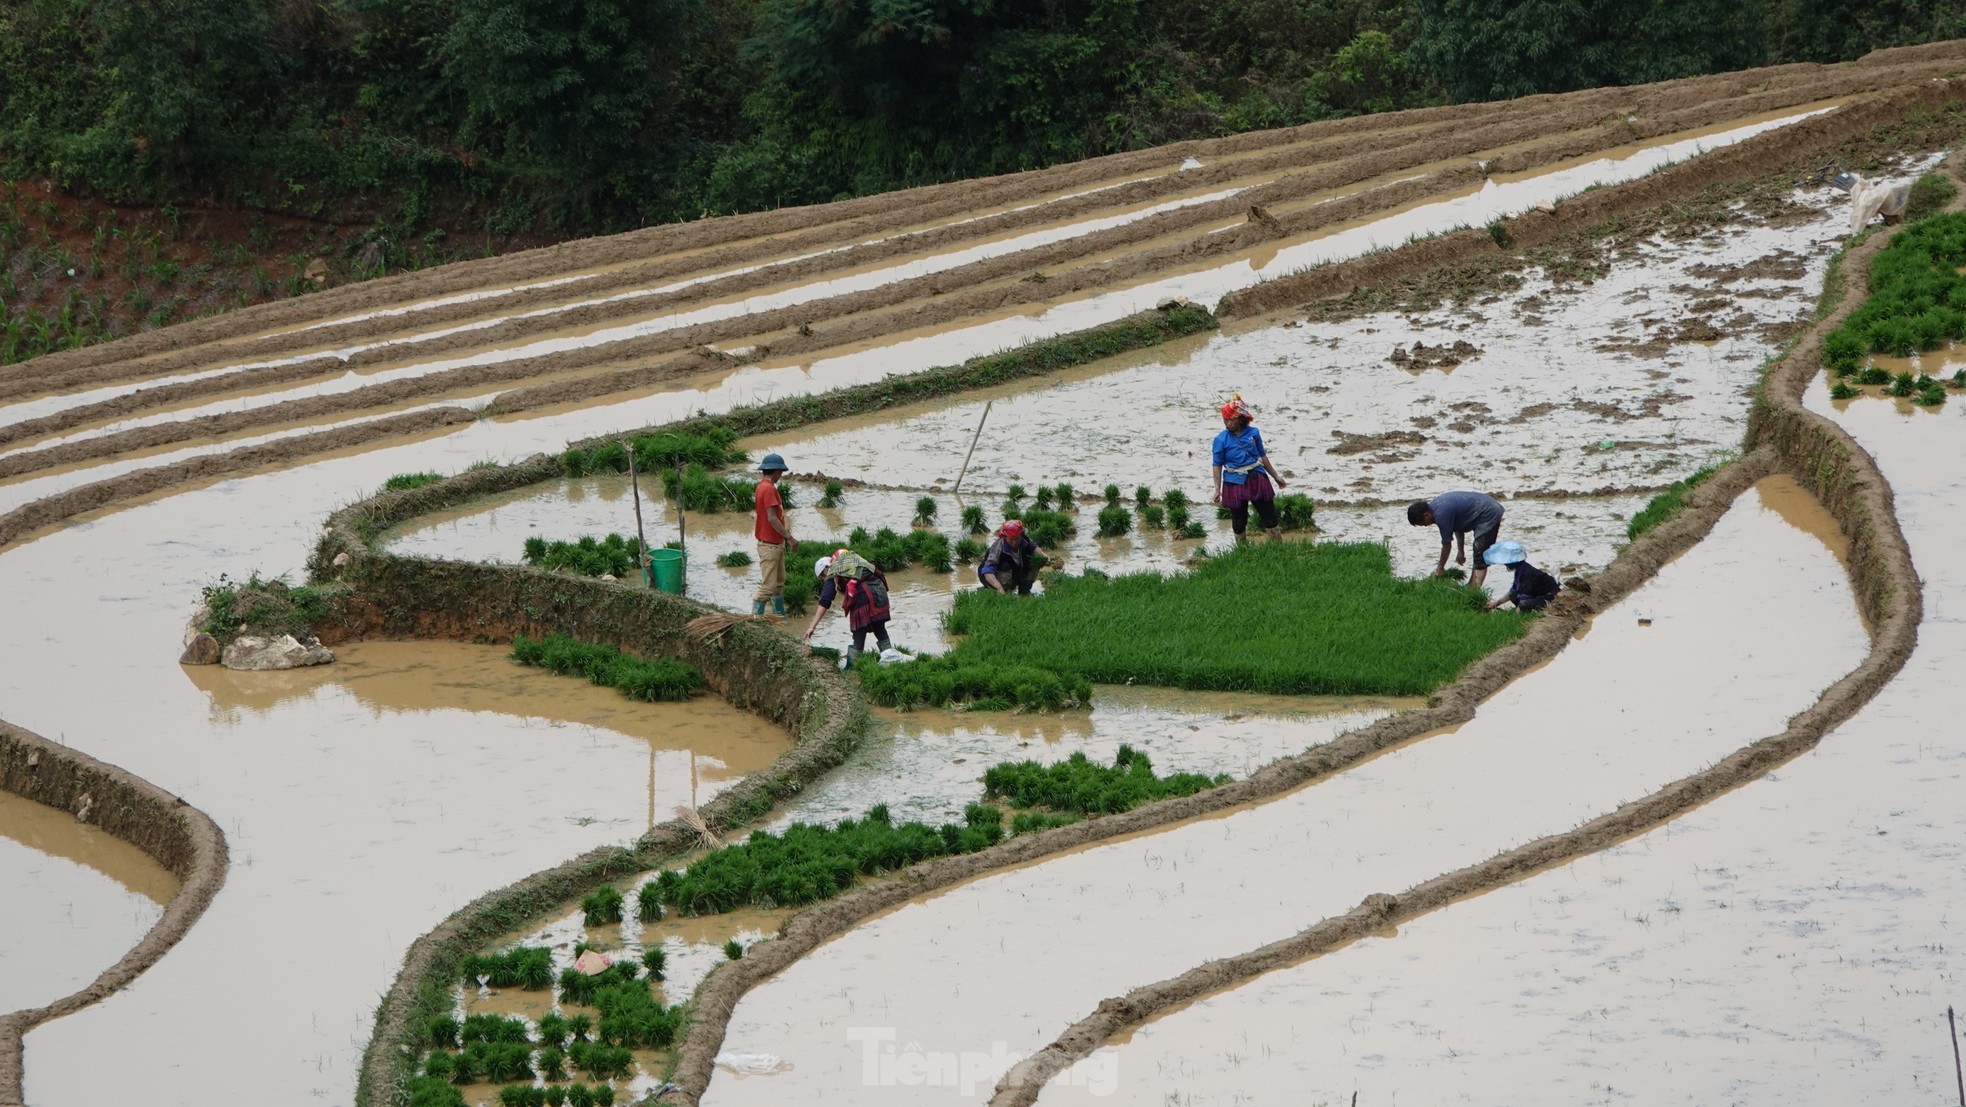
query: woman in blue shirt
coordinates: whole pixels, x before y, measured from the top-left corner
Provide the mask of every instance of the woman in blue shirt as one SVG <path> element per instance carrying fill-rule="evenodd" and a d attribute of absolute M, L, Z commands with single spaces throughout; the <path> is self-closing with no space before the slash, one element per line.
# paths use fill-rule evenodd
<path fill-rule="evenodd" d="M 1250 508 L 1254 507 L 1265 532 L 1271 539 L 1280 539 L 1282 535 L 1274 502 L 1275 492 L 1287 486 L 1267 456 L 1260 432 L 1253 425 L 1253 414 L 1238 395 L 1220 408 L 1225 427 L 1215 438 L 1213 444 L 1214 502 L 1228 508 L 1231 514 L 1232 529 L 1239 545 L 1247 540 L 1245 534 Z"/>

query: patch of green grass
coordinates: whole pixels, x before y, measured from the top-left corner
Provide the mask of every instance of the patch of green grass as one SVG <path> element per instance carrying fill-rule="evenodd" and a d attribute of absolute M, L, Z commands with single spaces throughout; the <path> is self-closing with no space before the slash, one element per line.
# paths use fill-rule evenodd
<path fill-rule="evenodd" d="M 1073 824 L 1082 820 L 1076 815 L 1044 812 L 1020 812 L 1013 816 L 1011 827 L 1011 835 L 1021 835 Z"/>
<path fill-rule="evenodd" d="M 996 808 L 973 803 L 966 809 L 964 822 L 934 829 L 916 821 L 894 826 L 884 804 L 870 809 L 862 820 L 847 819 L 830 828 L 794 822 L 781 833 L 758 831 L 741 843 L 725 847 L 696 860 L 684 870 L 664 870 L 655 881 L 665 903 L 688 915 L 721 913 L 749 905 L 771 908 L 802 905 L 830 898 L 850 888 L 859 876 L 893 871 L 930 858 L 979 850 L 994 844 L 1003 837 L 1002 816 Z"/>
<path fill-rule="evenodd" d="M 1190 573 L 1172 576 L 1149 572 L 1109 578 L 1092 574 L 1047 577 L 1047 594 L 1036 603 L 983 590 L 959 593 L 947 623 L 952 631 L 968 637 L 946 656 L 953 661 L 1022 666 L 1097 682 L 1295 694 L 1424 694 L 1453 679 L 1468 663 L 1522 634 L 1522 619 L 1483 612 L 1467 589 L 1433 581 L 1394 578 L 1388 553 L 1380 543 L 1257 543 L 1208 560 Z"/>
<path fill-rule="evenodd" d="M 1718 471 L 1718 466 L 1708 465 L 1670 486 L 1651 500 L 1644 509 L 1634 515 L 1628 523 L 1627 533 L 1628 539 L 1634 539 L 1664 522 L 1678 512 L 1684 505 L 1685 496 L 1694 488 L 1708 479 Z"/>
<path fill-rule="evenodd" d="M 748 455 L 733 445 L 740 436 L 738 431 L 726 425 L 712 423 L 694 430 L 677 432 L 663 431 L 633 437 L 627 441 L 633 444 L 636 470 L 642 472 L 660 469 L 671 475 L 678 464 L 706 468 L 718 468 L 748 462 Z M 571 448 L 562 454 L 561 462 L 568 475 L 577 477 L 592 473 L 625 473 L 628 468 L 628 450 L 622 441 L 606 441 L 583 448 Z"/>
<path fill-rule="evenodd" d="M 526 563 L 543 569 L 570 571 L 592 577 L 612 575 L 618 578 L 633 579 L 641 562 L 642 549 L 640 540 L 613 533 L 601 538 L 583 536 L 575 541 L 549 540 L 536 536 L 525 539 L 521 556 Z"/>
<path fill-rule="evenodd" d="M 665 468 L 662 472 L 662 486 L 665 497 L 679 500 L 686 510 L 709 514 L 727 511 L 748 511 L 753 508 L 756 479 L 713 476 L 703 465 L 691 464 L 680 474 L 674 469 Z M 792 507 L 791 484 L 780 481 L 779 492 L 783 506 Z"/>
<path fill-rule="evenodd" d="M 998 763 L 984 773 L 985 799 L 1000 800 L 1019 808 L 1040 808 L 1075 815 L 1120 813 L 1144 803 L 1164 798 L 1189 795 L 1229 781 L 1227 774 L 1213 777 L 1192 773 L 1178 773 L 1165 777 L 1156 776 L 1147 755 L 1122 744 L 1111 767 L 1095 764 L 1081 752 L 1074 752 L 1067 760 L 1047 765 L 1032 761 Z"/>
<path fill-rule="evenodd" d="M 307 637 L 313 624 L 326 617 L 330 609 L 329 593 L 325 588 L 313 586 L 292 586 L 279 579 L 267 580 L 254 571 L 245 582 L 234 581 L 222 573 L 216 582 L 202 587 L 201 594 L 207 613 L 200 630 L 223 641 L 236 634 L 250 632 L 267 635 L 292 634 L 297 637 Z"/>
<path fill-rule="evenodd" d="M 446 479 L 442 474 L 431 472 L 415 472 L 395 475 L 387 479 L 381 487 L 380 492 L 398 491 L 414 489 Z"/>
<path fill-rule="evenodd" d="M 1914 182 L 1909 191 L 1903 217 L 1906 222 L 1917 222 L 1942 211 L 1958 194 L 1958 187 L 1946 173 L 1934 171 L 1923 175 Z"/>
<path fill-rule="evenodd" d="M 687 700 L 703 683 L 702 675 L 690 666 L 670 658 L 640 659 L 610 646 L 580 642 L 558 632 L 538 641 L 522 635 L 515 636 L 511 659 L 521 664 L 545 668 L 559 675 L 581 675 L 594 684 L 614 687 L 633 699 L 649 702 Z"/>

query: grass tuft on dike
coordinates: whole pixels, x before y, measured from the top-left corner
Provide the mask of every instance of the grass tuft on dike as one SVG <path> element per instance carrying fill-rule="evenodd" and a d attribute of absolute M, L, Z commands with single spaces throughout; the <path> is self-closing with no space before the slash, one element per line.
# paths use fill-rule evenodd
<path fill-rule="evenodd" d="M 1467 664 L 1522 635 L 1527 618 L 1508 612 L 1484 612 L 1471 588 L 1441 580 L 1395 578 L 1387 549 L 1378 543 L 1257 543 L 1211 558 L 1185 574 L 1048 576 L 1043 597 L 1026 600 L 982 590 L 961 593 L 948 619 L 951 631 L 967 636 L 950 655 L 1075 674 L 1095 682 L 1283 694 L 1424 695 L 1452 680 Z"/>

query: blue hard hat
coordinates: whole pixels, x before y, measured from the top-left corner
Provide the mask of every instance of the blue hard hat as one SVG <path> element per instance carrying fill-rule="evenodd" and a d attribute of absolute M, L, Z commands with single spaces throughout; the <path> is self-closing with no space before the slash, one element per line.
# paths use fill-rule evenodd
<path fill-rule="evenodd" d="M 764 472 L 780 471 L 778 472 L 790 471 L 788 467 L 781 456 L 776 453 L 768 453 L 762 459 L 759 466 L 759 471 Z"/>
<path fill-rule="evenodd" d="M 1485 563 L 1489 565 L 1511 565 L 1526 560 L 1526 551 L 1521 544 L 1511 541 L 1502 541 L 1494 544 L 1484 554 Z"/>

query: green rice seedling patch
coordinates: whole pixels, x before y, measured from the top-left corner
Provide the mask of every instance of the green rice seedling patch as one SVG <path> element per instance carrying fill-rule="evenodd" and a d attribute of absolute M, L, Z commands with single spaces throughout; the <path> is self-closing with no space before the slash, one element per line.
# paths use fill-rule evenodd
<path fill-rule="evenodd" d="M 1116 537 L 1125 535 L 1131 530 L 1132 520 L 1132 512 L 1115 502 L 1101 509 L 1098 514 L 1097 533 L 1099 537 Z M 1109 485 L 1116 493 L 1118 488 Z"/>
<path fill-rule="evenodd" d="M 1196 522 L 1185 522 L 1178 530 L 1178 537 L 1184 540 L 1190 540 L 1207 538 L 1207 531 L 1203 524 Z"/>
<path fill-rule="evenodd" d="M 553 980 L 552 951 L 545 947 L 521 947 L 506 953 L 466 957 L 460 974 L 466 984 L 477 982 L 479 977 L 485 977 L 483 983 L 495 988 L 517 988 L 523 990 L 541 990 L 551 987 Z"/>
<path fill-rule="evenodd" d="M 526 1024 L 522 1019 L 492 1014 L 468 1015 L 460 1026 L 458 1037 L 460 1044 L 467 1047 L 474 1043 L 524 1043 L 530 1040 Z"/>
<path fill-rule="evenodd" d="M 600 993 L 610 988 L 636 983 L 641 973 L 638 965 L 629 961 L 619 961 L 612 964 L 598 973 L 589 975 L 573 968 L 563 969 L 559 979 L 561 1003 L 595 1007 Z M 569 1053 L 585 1040 L 592 1023 L 585 1015 L 567 1019 L 566 1030 L 573 1043 L 569 1048 Z"/>
<path fill-rule="evenodd" d="M 622 1049 L 665 1049 L 674 1044 L 681 1024 L 681 1011 L 677 1008 L 666 1007 L 654 998 L 646 982 L 610 985 L 595 992 L 594 1003 L 601 1014 L 596 1026 L 596 1037 L 600 1045 Z M 576 1056 L 570 1054 L 578 1067 L 584 1067 Z"/>
<path fill-rule="evenodd" d="M 425 1076 L 411 1077 L 405 1084 L 409 1107 L 467 1107 L 462 1093 L 449 1083 L 448 1077 Z"/>
<path fill-rule="evenodd" d="M 1859 384 L 1875 386 L 1890 384 L 1892 377 L 1889 371 L 1875 365 L 1864 369 L 1859 373 L 1857 379 Z"/>
<path fill-rule="evenodd" d="M 1710 466 L 1702 468 L 1658 494 L 1639 512 L 1629 521 L 1627 531 L 1628 539 L 1635 539 L 1644 533 L 1669 519 L 1683 507 L 1685 495 L 1718 471 L 1718 466 Z"/>
<path fill-rule="evenodd" d="M 932 526 L 938 510 L 938 506 L 934 498 L 930 496 L 922 496 L 917 499 L 915 514 L 912 521 L 915 526 L 922 527 Z"/>
<path fill-rule="evenodd" d="M 982 590 L 959 593 L 947 621 L 950 631 L 968 637 L 945 657 L 960 662 L 1019 665 L 1103 683 L 1292 694 L 1425 694 L 1454 678 L 1468 663 L 1523 633 L 1523 619 L 1479 610 L 1468 590 L 1438 581 L 1395 578 L 1387 550 L 1378 543 L 1289 543 L 1254 544 L 1207 560 L 1191 572 L 1170 577 L 1148 572 L 1108 578 L 1090 573 L 1047 577 L 1047 594 L 1035 602 Z"/>
<path fill-rule="evenodd" d="M 925 706 L 965 705 L 971 710 L 1009 709 L 1052 710 L 1090 706 L 1091 682 L 1082 675 L 1018 661 L 1004 661 L 958 649 L 948 654 L 924 656 L 911 661 L 883 664 L 867 656 L 856 666 L 864 694 L 875 703 L 904 710 Z M 1018 597 L 998 596 L 1016 603 Z"/>
<path fill-rule="evenodd" d="M 550 1049 L 557 1050 L 564 1046 L 570 1035 L 567 1018 L 557 1013 L 548 1013 L 540 1017 L 537 1025 L 538 1039 L 542 1046 Z"/>
<path fill-rule="evenodd" d="M 641 562 L 643 547 L 639 539 L 611 533 L 602 538 L 583 536 L 575 541 L 549 540 L 537 535 L 524 540 L 521 558 L 529 565 L 552 571 L 567 571 L 590 577 L 613 576 L 626 579 L 634 576 Z"/>
<path fill-rule="evenodd" d="M 1013 504 L 1024 499 L 1028 496 L 1027 490 L 1020 484 L 1012 483 L 1006 493 L 1006 500 Z"/>
<path fill-rule="evenodd" d="M 1164 530 L 1166 526 L 1165 509 L 1158 505 L 1149 504 L 1139 508 L 1144 529 Z"/>
<path fill-rule="evenodd" d="M 714 476 L 702 465 L 692 464 L 680 473 L 674 469 L 664 469 L 662 473 L 663 494 L 670 499 L 677 500 L 688 510 L 709 514 L 727 511 L 750 511 L 754 505 L 755 480 L 743 478 Z M 784 507 L 792 507 L 792 486 L 782 481 L 777 487 Z"/>
<path fill-rule="evenodd" d="M 383 492 L 416 489 L 446 479 L 442 474 L 431 472 L 418 472 L 393 475 L 386 480 L 379 491 Z"/>
<path fill-rule="evenodd" d="M 531 1080 L 535 1075 L 532 1065 L 532 1051 L 529 1042 L 494 1042 L 476 1041 L 468 1044 L 457 1056 L 457 1070 L 452 1079 L 455 1084 L 483 1082 L 500 1083 Z M 470 1079 L 463 1078 L 468 1071 Z"/>
<path fill-rule="evenodd" d="M 1839 381 L 1831 387 L 1830 394 L 1832 399 L 1841 400 L 1853 399 L 1862 395 L 1862 390 L 1844 382 Z"/>
<path fill-rule="evenodd" d="M 659 982 L 666 978 L 666 950 L 659 946 L 645 949 L 641 959 L 649 980 Z M 645 888 L 653 887 L 645 885 Z"/>
<path fill-rule="evenodd" d="M 1275 502 L 1280 529 L 1286 531 L 1299 531 L 1315 529 L 1314 503 L 1308 495 L 1291 493 L 1277 496 Z"/>
<path fill-rule="evenodd" d="M 979 561 L 987 552 L 987 545 L 979 539 L 967 536 L 957 540 L 953 546 L 953 556 L 958 563 L 969 564 Z"/>
<path fill-rule="evenodd" d="M 1066 760 L 1047 765 L 1032 761 L 1000 763 L 986 771 L 983 779 L 986 799 L 1001 800 L 1017 808 L 1042 808 L 1075 816 L 1119 813 L 1158 799 L 1189 795 L 1229 781 L 1229 775 L 1208 776 L 1192 773 L 1178 773 L 1165 777 L 1156 776 L 1148 756 L 1123 743 L 1112 766 L 1097 765 L 1080 752 L 1075 752 Z"/>
<path fill-rule="evenodd" d="M 966 809 L 964 822 L 933 828 L 917 821 L 894 825 L 884 804 L 875 806 L 860 820 L 847 819 L 832 827 L 793 823 L 780 834 L 761 830 L 740 843 L 714 851 L 681 870 L 663 870 L 653 883 L 660 889 L 664 903 L 688 915 L 716 914 L 751 905 L 769 908 L 798 906 L 830 898 L 850 888 L 859 877 L 893 871 L 930 858 L 985 849 L 1003 838 L 1002 813 L 995 808 L 973 803 Z"/>
<path fill-rule="evenodd" d="M 1917 222 L 1942 211 L 1958 195 L 1958 188 L 1947 174 L 1936 171 L 1924 174 L 1913 183 L 1908 193 L 1903 217 L 1906 222 Z"/>
<path fill-rule="evenodd" d="M 1032 507 L 1039 510 L 1052 510 L 1054 506 L 1054 490 L 1049 486 L 1040 485 L 1032 499 Z"/>
<path fill-rule="evenodd" d="M 1023 515 L 1027 536 L 1041 548 L 1054 549 L 1066 543 L 1076 532 L 1076 526 L 1070 514 L 1063 511 L 1043 511 L 1034 508 Z"/>
<path fill-rule="evenodd" d="M 1898 397 L 1910 396 L 1917 388 L 1916 380 L 1910 372 L 1903 372 L 1896 375 L 1892 380 L 1888 390 L 1889 394 Z"/>
<path fill-rule="evenodd" d="M 1076 498 L 1075 491 L 1071 483 L 1061 482 L 1053 486 L 1054 496 L 1059 511 L 1076 511 Z"/>
<path fill-rule="evenodd" d="M 619 890 L 610 885 L 604 885 L 583 899 L 581 905 L 584 915 L 584 925 L 594 927 L 621 923 L 624 912 L 624 897 Z"/>
<path fill-rule="evenodd" d="M 723 947 L 723 951 L 727 959 L 731 961 L 741 960 L 744 954 L 744 948 L 740 942 L 733 938 L 726 941 Z"/>
<path fill-rule="evenodd" d="M 819 508 L 832 509 L 837 507 L 844 491 L 844 485 L 842 481 L 836 480 L 829 480 L 824 483 L 822 498 L 816 503 Z"/>
<path fill-rule="evenodd" d="M 961 517 L 962 527 L 971 535 L 980 535 L 988 533 L 984 510 L 981 505 L 968 505 L 963 508 Z"/>
<path fill-rule="evenodd" d="M 1949 342 L 1966 338 L 1966 276 L 1959 271 L 1966 263 L 1966 212 L 1926 218 L 1898 234 L 1873 262 L 1869 277 L 1869 298 L 1824 340 L 1824 361 L 1838 376 L 1855 372 L 1866 353 L 1902 356 L 1937 349 Z M 1913 393 L 1903 374 L 1891 384 L 1893 395 L 1905 396 Z"/>
<path fill-rule="evenodd" d="M 1081 821 L 1077 815 L 1042 812 L 1020 812 L 1013 816 L 1011 827 L 1011 835 L 1021 835 L 1072 824 Z"/>
<path fill-rule="evenodd" d="M 637 919 L 644 924 L 660 921 L 665 915 L 659 897 L 650 885 L 644 884 L 637 892 Z"/>
<path fill-rule="evenodd" d="M 566 1055 L 574 1068 L 586 1073 L 591 1079 L 608 1080 L 627 1076 L 633 1065 L 632 1051 L 626 1047 L 610 1045 L 594 1042 L 582 1042 L 574 1044 Z"/>
<path fill-rule="evenodd" d="M 1104 502 L 1109 506 L 1120 506 L 1122 492 L 1117 484 L 1109 483 L 1103 490 Z"/>
<path fill-rule="evenodd" d="M 753 564 L 753 560 L 750 554 L 740 550 L 719 554 L 715 560 L 717 565 L 724 568 L 746 568 Z"/>
<path fill-rule="evenodd" d="M 579 642 L 564 634 L 554 633 L 539 641 L 523 635 L 515 636 L 510 659 L 521 664 L 543 668 L 560 675 L 579 675 L 593 684 L 613 687 L 633 699 L 649 702 L 683 702 L 703 686 L 703 677 L 696 669 L 670 658 L 640 659 L 611 646 Z"/>

